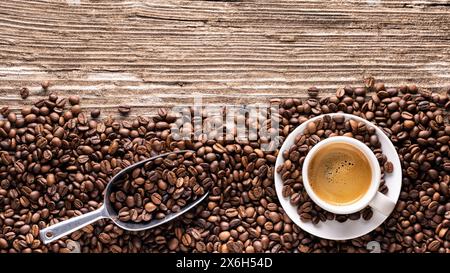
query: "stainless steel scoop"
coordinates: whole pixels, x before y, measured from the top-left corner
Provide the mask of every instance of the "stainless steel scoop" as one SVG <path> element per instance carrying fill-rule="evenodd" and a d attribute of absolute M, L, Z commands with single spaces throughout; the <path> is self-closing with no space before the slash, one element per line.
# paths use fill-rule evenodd
<path fill-rule="evenodd" d="M 104 218 L 110 218 L 115 224 L 123 229 L 131 231 L 139 231 L 156 227 L 172 220 L 183 214 L 204 200 L 208 196 L 209 192 L 207 192 L 199 198 L 176 213 L 169 214 L 161 219 L 155 219 L 144 223 L 124 222 L 119 220 L 117 212 L 112 206 L 109 197 L 114 184 L 118 182 L 123 175 L 137 168 L 142 166 L 146 163 L 154 160 L 158 158 L 165 157 L 171 154 L 177 153 L 176 154 L 188 152 L 190 150 L 182 150 L 184 151 L 171 152 L 152 157 L 136 163 L 125 168 L 115 175 L 109 182 L 106 187 L 103 205 L 99 209 L 70 219 L 53 225 L 40 231 L 40 237 L 44 244 L 48 244 L 81 228 L 94 222 Z"/>

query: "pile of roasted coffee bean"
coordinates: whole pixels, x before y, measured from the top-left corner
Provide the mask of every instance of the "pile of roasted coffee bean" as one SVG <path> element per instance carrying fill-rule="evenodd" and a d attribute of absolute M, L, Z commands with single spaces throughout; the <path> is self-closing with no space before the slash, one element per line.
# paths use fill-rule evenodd
<path fill-rule="evenodd" d="M 351 251 L 361 251 L 368 241 L 374 241 L 381 242 L 382 251 L 395 252 L 450 252 L 450 234 L 448 230 L 450 226 L 450 194 L 449 189 L 450 175 L 450 125 L 448 119 L 450 88 L 439 94 L 434 94 L 426 90 L 420 90 L 414 85 L 386 88 L 382 82 L 370 86 L 353 88 L 349 86 L 337 90 L 335 95 L 319 99 L 311 98 L 305 101 L 294 99 L 288 99 L 282 102 L 280 113 L 283 117 L 283 132 L 285 136 L 300 124 L 317 115 L 336 112 L 355 114 L 372 122 L 381 128 L 388 136 L 397 148 L 402 166 L 403 180 L 400 198 L 394 211 L 384 224 L 369 234 L 350 241 L 353 247 Z M 320 243 L 328 247 L 313 247 L 313 252 L 317 249 L 329 249 L 330 241 L 325 243 L 322 239 Z M 307 251 L 312 251 L 309 245 L 302 250 Z M 367 91 L 371 91 L 371 95 L 367 96 Z M 302 251 L 301 244 L 298 250 Z"/>
<path fill-rule="evenodd" d="M 97 111 L 90 115 L 81 108 L 78 97 L 63 98 L 51 93 L 47 99 L 40 100 L 16 113 L 0 107 L 0 252 L 70 252 L 77 248 L 82 252 L 248 252 L 368 252 L 367 245 L 369 241 L 379 241 L 382 252 L 450 252 L 450 202 L 449 198 L 450 168 L 450 126 L 447 112 L 450 108 L 449 93 L 432 94 L 413 85 L 386 88 L 380 83 L 359 88 L 346 87 L 337 89 L 336 95 L 317 98 L 320 90 L 311 87 L 311 98 L 306 100 L 297 99 L 273 100 L 272 104 L 279 104 L 280 134 L 284 138 L 298 125 L 317 115 L 335 112 L 351 113 L 367 119 L 383 129 L 397 148 L 403 167 L 403 186 L 398 203 L 393 213 L 382 225 L 372 232 L 356 239 L 344 241 L 330 241 L 311 236 L 292 223 L 278 203 L 273 181 L 274 167 L 277 151 L 266 152 L 260 148 L 263 140 L 231 140 L 207 137 L 219 132 L 211 130 L 197 141 L 174 140 L 170 127 L 177 119 L 165 110 L 160 110 L 157 116 L 151 118 L 141 117 L 118 120 L 103 116 Z M 43 245 L 38 236 L 39 230 L 49 225 L 99 208 L 103 199 L 102 194 L 109 179 L 120 170 L 140 160 L 169 151 L 192 149 L 203 168 L 213 179 L 209 198 L 181 218 L 154 229 L 137 232 L 124 231 L 107 220 L 101 220 L 49 245 Z M 247 126 L 259 126 L 250 121 Z"/>
<path fill-rule="evenodd" d="M 344 115 L 325 116 L 314 121 L 307 122 L 305 130 L 296 136 L 294 143 L 290 148 L 283 153 L 284 164 L 279 165 L 276 171 L 280 174 L 283 182 L 283 188 L 282 193 L 284 197 L 289 197 L 290 203 L 297 207 L 297 211 L 302 221 L 309 222 L 316 224 L 320 221 L 335 220 L 340 222 L 344 222 L 348 220 L 357 220 L 361 218 L 368 220 L 372 217 L 373 213 L 372 209 L 368 207 L 358 212 L 347 215 L 336 215 L 330 212 L 325 211 L 311 200 L 303 185 L 302 174 L 302 166 L 306 156 L 313 146 L 324 139 L 335 136 L 348 136 L 359 140 L 367 145 L 374 153 L 377 158 L 380 165 L 381 173 L 381 179 L 379 191 L 383 193 L 388 193 L 388 188 L 384 179 L 385 172 L 390 173 L 393 171 L 392 164 L 382 152 L 380 143 L 374 127 L 352 119 L 345 120 Z"/>
<path fill-rule="evenodd" d="M 139 222 L 165 218 L 167 214 L 177 212 L 187 205 L 206 193 L 214 183 L 214 178 L 209 175 L 201 165 L 209 164 L 200 158 L 197 158 L 193 152 L 188 151 L 179 153 L 172 153 L 166 156 L 148 162 L 141 168 L 136 168 L 129 174 L 125 174 L 114 186 L 109 198 L 114 207 L 118 212 L 119 220 L 126 222 L 128 221 Z M 211 154 L 209 158 L 211 160 L 215 158 L 215 154 Z M 211 166 L 205 166 L 207 169 Z"/>

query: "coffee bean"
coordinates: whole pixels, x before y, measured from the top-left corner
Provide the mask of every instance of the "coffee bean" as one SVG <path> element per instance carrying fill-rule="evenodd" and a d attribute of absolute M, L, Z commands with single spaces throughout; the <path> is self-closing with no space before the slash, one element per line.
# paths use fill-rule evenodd
<path fill-rule="evenodd" d="M 192 242 L 192 239 L 190 235 L 186 233 L 186 234 L 183 235 L 181 239 L 182 244 L 185 246 L 190 246 Z"/>
<path fill-rule="evenodd" d="M 70 109 L 71 114 L 74 116 L 76 116 L 81 113 L 81 109 L 80 105 L 76 104 L 78 105 L 73 105 Z"/>
<path fill-rule="evenodd" d="M 106 233 L 100 233 L 98 237 L 101 242 L 105 244 L 109 244 L 111 241 L 112 240 L 110 235 Z"/>
<path fill-rule="evenodd" d="M 314 134 L 316 131 L 316 124 L 313 122 L 309 122 L 307 125 L 307 129 L 309 133 L 310 134 Z"/>
<path fill-rule="evenodd" d="M 235 242 L 228 242 L 226 245 L 230 253 L 241 253 L 243 251 L 244 247 L 243 243 L 239 241 Z"/>
<path fill-rule="evenodd" d="M 232 218 L 237 216 L 238 215 L 238 211 L 236 209 L 232 208 L 229 208 L 231 209 L 227 209 L 225 212 L 225 214 L 228 218 Z"/>
<path fill-rule="evenodd" d="M 120 114 L 126 116 L 124 115 L 128 115 L 131 109 L 128 105 L 122 105 L 120 106 L 119 106 L 118 110 Z"/>
<path fill-rule="evenodd" d="M 441 244 L 438 240 L 434 240 L 432 241 L 428 244 L 427 249 L 432 252 L 436 252 L 439 248 Z"/>
<path fill-rule="evenodd" d="M 305 222 L 307 222 L 311 221 L 312 217 L 309 213 L 301 213 L 300 215 L 300 219 Z"/>
<path fill-rule="evenodd" d="M 369 207 L 368 209 L 364 209 L 362 212 L 362 218 L 367 221 L 368 220 L 370 220 L 373 214 L 373 212 Z"/>
<path fill-rule="evenodd" d="M 332 118 L 332 120 L 338 124 L 342 124 L 345 120 L 345 117 L 342 115 L 334 115 Z"/>
<path fill-rule="evenodd" d="M 158 207 L 156 205 L 150 202 L 145 205 L 145 210 L 150 213 L 154 211 L 156 211 L 154 210 Z"/>
<path fill-rule="evenodd" d="M 21 98 L 24 99 L 28 98 L 30 93 L 29 89 L 25 87 L 23 87 L 22 89 L 21 87 L 20 94 Z"/>
<path fill-rule="evenodd" d="M 379 144 L 379 140 L 377 135 L 375 134 L 373 135 L 371 135 L 370 138 L 370 143 L 373 147 L 377 147 Z"/>
<path fill-rule="evenodd" d="M 8 244 L 7 240 L 3 239 L 5 238 L 0 238 L 0 249 L 4 249 L 8 248 Z"/>
<path fill-rule="evenodd" d="M 127 207 L 132 208 L 135 206 L 135 200 L 133 196 L 127 196 L 125 200 L 126 205 Z"/>
<path fill-rule="evenodd" d="M 91 117 L 94 118 L 98 118 L 100 116 L 101 112 L 99 109 L 95 109 L 91 111 Z"/>
<path fill-rule="evenodd" d="M 92 147 L 84 145 L 85 146 L 81 146 L 77 149 L 81 152 L 80 153 L 87 155 L 90 155 L 94 153 L 94 149 Z"/>
<path fill-rule="evenodd" d="M 223 242 L 229 241 L 227 240 L 229 239 L 231 235 L 229 231 L 224 231 L 219 234 L 219 239 Z"/>
<path fill-rule="evenodd" d="M 162 199 L 160 195 L 157 193 L 153 193 L 151 196 L 151 198 L 152 202 L 156 205 L 160 205 L 161 203 L 161 199 Z"/>
<path fill-rule="evenodd" d="M 313 98 L 317 97 L 319 93 L 319 89 L 316 87 L 311 87 L 307 89 L 307 92 L 309 96 Z"/>
<path fill-rule="evenodd" d="M 73 105 L 78 105 L 80 102 L 80 97 L 76 95 L 73 95 L 68 98 L 70 104 Z"/>
<path fill-rule="evenodd" d="M 45 90 L 46 90 L 48 89 L 50 85 L 50 81 L 46 80 L 45 80 L 41 83 L 41 87 Z"/>
<path fill-rule="evenodd" d="M 405 120 L 412 120 L 414 117 L 411 113 L 404 111 L 401 113 L 401 117 Z"/>
<path fill-rule="evenodd" d="M 336 93 L 336 97 L 340 99 L 341 98 L 343 98 L 346 92 L 345 92 L 344 88 L 341 88 L 337 89 Z"/>
<path fill-rule="evenodd" d="M 393 171 L 393 163 L 389 161 L 386 161 L 384 165 L 384 171 L 386 171 L 388 173 L 392 173 Z"/>

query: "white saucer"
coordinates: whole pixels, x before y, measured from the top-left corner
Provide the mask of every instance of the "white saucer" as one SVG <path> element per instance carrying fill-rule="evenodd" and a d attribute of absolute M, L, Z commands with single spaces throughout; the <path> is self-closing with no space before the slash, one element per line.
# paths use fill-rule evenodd
<path fill-rule="evenodd" d="M 284 198 L 282 194 L 283 183 L 280 175 L 275 171 L 275 185 L 278 198 L 283 208 L 292 221 L 305 231 L 318 237 L 334 240 L 343 240 L 352 239 L 367 234 L 382 224 L 388 217 L 374 210 L 372 218 L 366 221 L 361 218 L 358 220 L 348 220 L 342 223 L 335 220 L 322 222 L 316 224 L 301 221 L 297 211 L 297 207 L 290 204 L 289 198 Z M 397 202 L 401 191 L 402 177 L 402 171 L 399 157 L 393 144 L 382 130 L 370 122 L 355 115 L 340 113 L 330 113 L 329 116 L 340 115 L 344 115 L 346 120 L 351 118 L 355 120 L 364 122 L 369 125 L 375 127 L 377 135 L 381 144 L 382 152 L 386 155 L 387 159 L 393 163 L 394 169 L 392 173 L 385 173 L 385 182 L 389 189 L 386 196 Z M 295 130 L 288 135 L 279 151 L 276 162 L 275 169 L 284 162 L 282 154 L 294 144 L 295 137 L 303 131 L 309 122 L 322 118 L 324 114 L 310 119 L 297 127 Z"/>

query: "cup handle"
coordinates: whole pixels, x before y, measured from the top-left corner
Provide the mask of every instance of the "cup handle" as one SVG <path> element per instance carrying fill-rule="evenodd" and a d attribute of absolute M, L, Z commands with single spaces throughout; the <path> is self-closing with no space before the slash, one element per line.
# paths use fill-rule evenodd
<path fill-rule="evenodd" d="M 396 203 L 392 201 L 392 200 L 382 193 L 377 191 L 376 194 L 369 204 L 370 207 L 376 210 L 382 214 L 386 216 L 389 216 L 394 208 L 396 204 Z"/>

